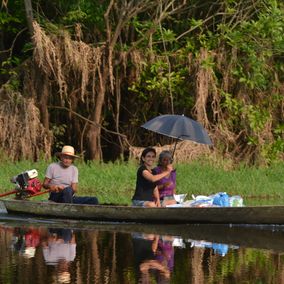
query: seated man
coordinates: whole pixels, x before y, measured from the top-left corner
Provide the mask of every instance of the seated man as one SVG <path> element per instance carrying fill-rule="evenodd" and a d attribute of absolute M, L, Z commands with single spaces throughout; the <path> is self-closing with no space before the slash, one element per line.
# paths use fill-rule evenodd
<path fill-rule="evenodd" d="M 61 160 L 57 163 L 53 163 L 48 166 L 43 184 L 43 187 L 50 190 L 50 195 L 49 200 L 60 203 L 90 204 L 97 205 L 99 200 L 95 197 L 77 197 L 73 195 L 76 193 L 78 181 L 78 171 L 77 167 L 73 165 L 74 159 L 78 157 L 74 153 L 74 148 L 71 146 L 64 146 L 61 152 L 55 154 Z"/>

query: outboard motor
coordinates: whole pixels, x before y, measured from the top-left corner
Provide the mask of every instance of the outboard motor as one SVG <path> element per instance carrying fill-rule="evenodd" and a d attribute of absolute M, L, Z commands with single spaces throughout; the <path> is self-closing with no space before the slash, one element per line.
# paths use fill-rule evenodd
<path fill-rule="evenodd" d="M 42 185 L 40 181 L 37 177 L 38 173 L 36 169 L 32 169 L 21 173 L 11 178 L 11 182 L 15 184 L 16 185 L 15 190 L 17 191 L 16 194 L 16 198 L 19 199 L 24 199 L 29 196 L 31 196 L 39 192 L 40 192 Z"/>

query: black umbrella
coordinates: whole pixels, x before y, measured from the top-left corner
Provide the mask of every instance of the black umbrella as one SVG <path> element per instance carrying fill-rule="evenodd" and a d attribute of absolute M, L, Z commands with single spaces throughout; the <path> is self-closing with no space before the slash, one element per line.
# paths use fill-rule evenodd
<path fill-rule="evenodd" d="M 206 131 L 200 123 L 194 120 L 183 115 L 161 115 L 154 118 L 142 125 L 141 127 L 166 136 L 171 137 L 176 139 L 175 148 L 174 146 L 173 156 L 175 151 L 177 142 L 179 140 L 190 140 L 199 143 L 209 145 L 213 145 Z"/>

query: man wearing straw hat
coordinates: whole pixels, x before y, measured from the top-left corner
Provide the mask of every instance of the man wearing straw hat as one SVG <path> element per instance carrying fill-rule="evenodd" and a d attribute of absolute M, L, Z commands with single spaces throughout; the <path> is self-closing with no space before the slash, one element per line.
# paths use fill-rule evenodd
<path fill-rule="evenodd" d="M 59 162 L 53 163 L 48 166 L 43 184 L 43 187 L 50 190 L 50 195 L 49 200 L 60 203 L 90 204 L 97 205 L 99 200 L 95 197 L 77 197 L 73 195 L 77 192 L 78 176 L 78 171 L 77 167 L 73 165 L 74 159 L 79 157 L 75 153 L 74 148 L 68 145 L 64 145 L 61 152 L 57 152 L 56 155 L 60 160 Z"/>

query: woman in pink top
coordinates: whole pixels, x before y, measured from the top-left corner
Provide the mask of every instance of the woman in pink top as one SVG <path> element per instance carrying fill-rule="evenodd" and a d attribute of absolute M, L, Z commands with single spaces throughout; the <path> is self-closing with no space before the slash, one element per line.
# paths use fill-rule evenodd
<path fill-rule="evenodd" d="M 166 176 L 158 181 L 156 184 L 159 190 L 161 205 L 164 206 L 169 205 L 176 204 L 176 202 L 174 198 L 174 194 L 176 194 L 176 172 L 177 171 L 173 170 Z M 171 152 L 167 151 L 162 151 L 159 156 L 158 166 L 157 167 L 153 169 L 153 173 L 156 174 L 160 174 L 166 171 L 168 165 L 172 163 L 172 157 Z"/>

